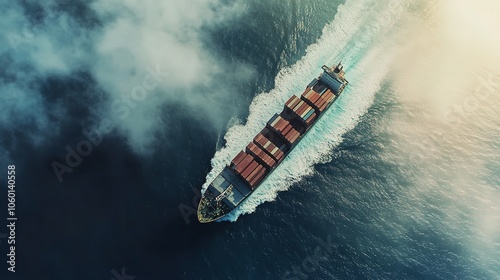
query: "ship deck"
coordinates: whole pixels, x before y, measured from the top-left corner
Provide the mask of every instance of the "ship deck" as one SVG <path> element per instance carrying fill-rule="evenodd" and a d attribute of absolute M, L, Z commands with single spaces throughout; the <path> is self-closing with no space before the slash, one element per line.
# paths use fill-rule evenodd
<path fill-rule="evenodd" d="M 232 209 L 236 207 L 252 190 L 240 179 L 232 172 L 226 167 L 213 181 L 209 186 L 209 189 L 215 197 L 220 194 L 231 185 L 233 186 L 232 192 L 225 197 L 222 202 Z"/>

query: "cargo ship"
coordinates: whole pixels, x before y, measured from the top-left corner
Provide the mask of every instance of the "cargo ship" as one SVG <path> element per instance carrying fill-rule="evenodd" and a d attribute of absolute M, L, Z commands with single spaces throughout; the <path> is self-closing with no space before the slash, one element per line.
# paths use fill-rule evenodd
<path fill-rule="evenodd" d="M 348 83 L 344 76 L 343 67 L 340 63 L 332 67 L 322 66 L 323 73 L 309 83 L 300 97 L 293 95 L 285 104 L 282 112 L 273 116 L 264 127 L 246 147 L 244 151 L 240 151 L 209 185 L 199 203 L 197 211 L 198 220 L 202 223 L 209 223 L 220 219 L 232 211 L 254 192 L 268 175 L 272 173 L 283 160 L 294 148 L 324 113 L 338 98 Z"/>

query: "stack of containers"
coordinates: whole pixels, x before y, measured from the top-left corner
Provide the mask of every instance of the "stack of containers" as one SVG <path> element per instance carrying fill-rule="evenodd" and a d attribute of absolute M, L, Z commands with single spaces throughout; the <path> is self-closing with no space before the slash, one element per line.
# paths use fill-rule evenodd
<path fill-rule="evenodd" d="M 275 114 L 274 117 L 269 120 L 268 125 L 276 132 L 277 132 L 281 133 L 289 124 L 289 122 L 280 115 Z"/>
<path fill-rule="evenodd" d="M 301 134 L 290 125 L 292 124 L 289 124 L 285 129 L 283 132 L 283 135 L 288 142 L 289 144 L 293 144 L 296 142 L 300 135 Z"/>
<path fill-rule="evenodd" d="M 252 188 L 252 190 L 260 183 L 265 176 L 266 174 L 266 169 L 262 166 L 261 165 L 259 170 L 256 169 L 247 179 L 246 179 Z"/>
<path fill-rule="evenodd" d="M 230 166 L 234 168 L 234 167 L 240 163 L 242 159 L 246 156 L 246 153 L 242 151 L 240 151 L 240 153 L 231 161 L 231 165 Z"/>
<path fill-rule="evenodd" d="M 246 148 L 246 152 L 249 154 L 253 155 L 256 160 L 260 160 L 260 163 L 264 165 L 267 169 L 271 169 L 272 168 L 276 165 L 276 161 L 270 156 L 262 149 L 260 147 L 253 143 L 249 143 Z"/>
<path fill-rule="evenodd" d="M 315 108 L 314 108 L 296 96 L 294 95 L 286 102 L 285 107 L 292 111 L 297 118 L 303 123 L 306 125 L 306 129 L 308 129 L 316 119 L 317 116 L 315 112 Z"/>
<path fill-rule="evenodd" d="M 282 135 L 289 144 L 294 144 L 300 135 L 300 133 L 292 127 L 288 120 L 284 119 L 281 115 L 275 115 L 268 123 L 268 124 L 273 130 Z"/>
<path fill-rule="evenodd" d="M 242 160 L 236 161 L 234 163 L 234 169 L 238 174 L 242 174 L 243 172 L 254 160 L 252 156 L 248 154 L 244 153 L 244 156 L 240 159 Z"/>
<path fill-rule="evenodd" d="M 231 165 L 237 174 L 238 174 L 254 189 L 257 184 L 265 177 L 266 169 L 265 167 L 257 162 L 252 155 L 245 153 L 242 151 L 232 160 Z"/>
<path fill-rule="evenodd" d="M 283 158 L 284 157 L 284 153 L 268 139 L 261 133 L 259 133 L 253 140 L 253 142 L 263 150 L 267 152 L 276 162 L 280 162 Z"/>
<path fill-rule="evenodd" d="M 240 173 L 239 174 L 245 179 L 260 165 L 254 160 L 252 160 L 250 164 Z"/>
<path fill-rule="evenodd" d="M 289 100 L 285 103 L 285 107 L 291 109 L 289 110 L 293 110 L 294 107 L 301 101 L 300 98 L 299 99 L 296 95 L 292 95 L 294 96 L 291 96 Z"/>
<path fill-rule="evenodd" d="M 328 89 L 321 94 L 318 93 L 311 89 L 305 92 L 301 95 L 301 99 L 304 101 L 316 110 L 317 114 L 319 114 L 323 112 L 326 108 L 333 100 L 336 96 L 330 89 Z"/>
<path fill-rule="evenodd" d="M 243 172 L 241 175 L 245 182 L 246 182 L 250 185 L 253 190 L 259 182 L 264 178 L 266 171 L 266 169 L 255 161 L 253 161 Z"/>

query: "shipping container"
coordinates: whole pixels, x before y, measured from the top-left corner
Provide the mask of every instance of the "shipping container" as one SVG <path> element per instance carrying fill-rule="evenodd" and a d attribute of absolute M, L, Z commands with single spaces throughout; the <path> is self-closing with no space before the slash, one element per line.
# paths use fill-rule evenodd
<path fill-rule="evenodd" d="M 317 114 L 315 113 L 313 114 L 308 118 L 306 122 L 309 124 L 312 124 L 317 118 Z"/>
<path fill-rule="evenodd" d="M 325 85 L 326 84 L 320 83 L 316 84 L 313 88 L 313 90 L 317 92 L 320 96 L 321 95 L 328 89 Z"/>
<path fill-rule="evenodd" d="M 282 132 L 282 135 L 286 135 L 292 128 L 291 124 L 288 124 Z"/>
<path fill-rule="evenodd" d="M 314 103 L 316 103 L 321 96 L 317 93 L 315 91 L 314 94 L 311 95 L 311 99 L 310 100 Z"/>
<path fill-rule="evenodd" d="M 306 108 L 305 109 L 300 115 L 300 116 L 303 120 L 308 119 L 305 117 L 308 113 L 313 112 L 314 112 L 314 108 L 313 108 L 310 106 L 306 104 Z"/>
<path fill-rule="evenodd" d="M 279 116 L 280 115 L 276 114 L 268 121 L 268 123 L 270 126 L 274 126 L 279 120 Z"/>
<path fill-rule="evenodd" d="M 267 151 L 270 156 L 275 160 L 279 162 L 283 157 L 284 155 L 283 151 L 282 151 L 277 147 L 268 139 L 264 137 L 260 132 L 254 139 L 254 143 L 256 144 L 264 150 Z"/>
<path fill-rule="evenodd" d="M 295 95 L 294 95 L 286 102 L 285 106 L 291 109 L 293 109 L 295 105 L 299 102 L 300 102 L 300 98 L 299 98 Z"/>
<path fill-rule="evenodd" d="M 258 185 L 265 176 L 267 170 L 263 169 L 259 172 L 258 172 L 250 182 L 250 184 L 253 190 L 257 185 Z"/>
<path fill-rule="evenodd" d="M 247 178 L 250 173 L 255 170 L 255 168 L 259 165 L 254 159 L 243 171 L 241 174 L 243 178 Z"/>
<path fill-rule="evenodd" d="M 319 98 L 317 102 L 315 103 L 318 108 L 319 108 L 320 112 L 322 112 L 324 107 L 323 107 L 326 102 L 327 101 L 322 98 Z"/>
<path fill-rule="evenodd" d="M 242 173 L 247 166 L 252 162 L 253 158 L 251 155 L 246 154 L 244 159 L 237 165 L 236 166 L 235 171 L 240 174 L 242 174 Z"/>
<path fill-rule="evenodd" d="M 259 166 L 250 173 L 252 174 L 248 174 L 250 175 L 244 179 L 249 183 L 254 179 L 256 175 L 260 173 L 263 169 L 266 170 L 262 167 L 264 166 Z"/>
<path fill-rule="evenodd" d="M 312 100 L 307 98 L 304 96 L 301 97 L 305 102 L 306 103 L 317 111 L 318 111 L 318 108 Z"/>
<path fill-rule="evenodd" d="M 317 115 L 315 111 L 314 113 L 307 118 L 306 123 L 308 128 L 314 123 L 317 118 Z"/>
<path fill-rule="evenodd" d="M 331 91 L 329 91 L 322 96 L 324 100 L 325 99 L 327 102 L 331 101 L 331 100 L 334 95 Z"/>
<path fill-rule="evenodd" d="M 304 110 L 306 105 L 308 105 L 303 101 L 301 101 L 301 105 L 296 108 L 296 110 L 294 110 L 294 111 L 296 115 L 300 115 L 303 110 Z"/>
<path fill-rule="evenodd" d="M 311 115 L 315 114 L 315 112 L 314 108 L 311 107 L 309 111 L 303 115 L 305 116 L 301 117 L 305 120 L 307 120 Z"/>
<path fill-rule="evenodd" d="M 239 151 L 241 152 L 232 160 L 231 165 L 234 166 L 238 165 L 245 156 L 246 155 L 243 151 Z"/>
<path fill-rule="evenodd" d="M 329 89 L 328 88 L 325 92 L 325 96 L 327 94 L 333 94 L 333 92 Z"/>
<path fill-rule="evenodd" d="M 290 143 L 293 144 L 296 142 L 300 135 L 301 134 L 297 131 L 290 131 L 289 135 L 288 136 L 290 140 Z"/>
<path fill-rule="evenodd" d="M 264 164 L 266 168 L 271 168 L 275 166 L 276 162 L 268 153 L 255 144 L 250 142 L 247 146 L 247 153 L 252 154 L 254 157 L 256 161 L 261 160 L 263 164 Z"/>
<path fill-rule="evenodd" d="M 284 135 L 285 138 L 289 144 L 293 144 L 294 143 L 296 139 L 294 139 L 296 134 L 300 134 L 299 132 L 292 127 L 291 126 L 289 131 L 285 134 Z"/>
<path fill-rule="evenodd" d="M 293 111 L 296 112 L 305 104 L 303 100 L 300 100 L 299 104 L 298 102 L 297 104 L 294 108 Z"/>

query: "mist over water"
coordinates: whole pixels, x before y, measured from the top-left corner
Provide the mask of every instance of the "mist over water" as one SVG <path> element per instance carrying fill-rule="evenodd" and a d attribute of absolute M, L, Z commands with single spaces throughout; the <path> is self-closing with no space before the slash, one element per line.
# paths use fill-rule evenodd
<path fill-rule="evenodd" d="M 19 279 L 110 279 L 123 270 L 139 279 L 500 279 L 500 155 L 500 116 L 499 112 L 500 68 L 500 5 L 494 0 L 464 1 L 241 1 L 161 1 L 98 1 L 89 3 L 53 1 L 0 4 L 6 14 L 0 24 L 5 31 L 0 40 L 0 59 L 5 65 L 0 81 L 0 164 L 16 164 L 18 171 L 18 212 L 22 225 L 17 230 Z M 272 175 L 226 221 L 201 226 L 193 213 L 179 211 L 181 205 L 194 211 L 197 189 L 204 188 L 281 108 L 292 94 L 300 95 L 307 84 L 320 73 L 322 64 L 344 63 L 349 84 L 344 93 Z M 84 137 L 81 131 L 97 129 L 102 120 L 110 120 L 114 126 L 88 156 L 59 182 L 50 165 L 54 160 L 65 164 L 66 146 L 74 148 Z M 164 75 L 156 88 L 148 92 L 146 99 L 129 106 L 126 100 L 149 73 L 158 67 Z M 0 262 L 5 263 L 4 240 L 0 239 Z M 113 104 L 130 108 L 126 118 Z M 316 248 L 324 250 L 325 258 L 316 258 Z M 325 250 L 324 241 L 336 245 Z"/>

